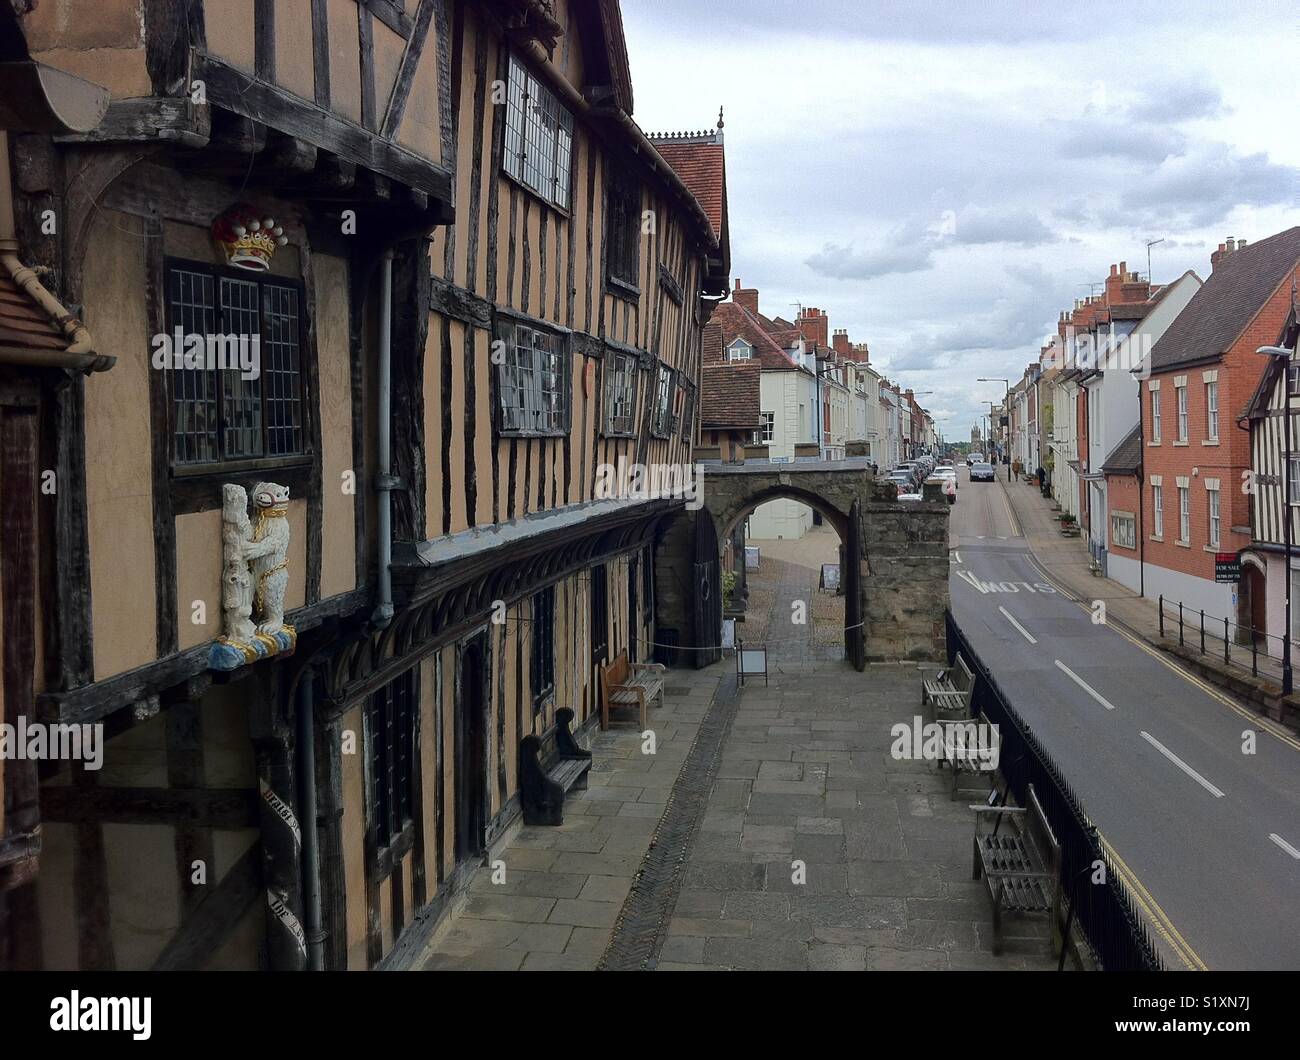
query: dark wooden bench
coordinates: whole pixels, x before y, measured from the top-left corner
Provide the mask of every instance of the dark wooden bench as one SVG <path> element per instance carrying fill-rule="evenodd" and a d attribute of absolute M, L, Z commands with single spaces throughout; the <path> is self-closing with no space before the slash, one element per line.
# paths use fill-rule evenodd
<path fill-rule="evenodd" d="M 951 667 L 936 670 L 923 668 L 922 679 L 922 705 L 934 705 L 936 722 L 946 718 L 969 718 L 975 681 L 973 672 L 959 651 Z"/>
<path fill-rule="evenodd" d="M 541 736 L 529 734 L 521 742 L 519 765 L 519 791 L 524 823 L 530 825 L 561 825 L 563 820 L 563 802 L 568 790 L 585 788 L 592 761 L 591 753 L 578 745 L 570 731 L 574 715 L 570 708 L 561 708 L 556 711 L 555 725 Z"/>
<path fill-rule="evenodd" d="M 963 776 L 992 776 L 997 770 L 1000 752 L 1000 737 L 984 713 L 980 713 L 977 721 L 967 717 L 963 719 L 942 719 L 938 722 L 944 729 L 942 758 L 938 761 L 940 768 L 947 766 L 951 774 L 952 784 L 950 798 L 957 798 L 960 781 Z"/>
<path fill-rule="evenodd" d="M 1030 783 L 1025 807 L 973 805 L 976 814 L 972 879 L 984 877 L 993 907 L 993 954 L 1001 954 L 1003 947 L 1003 914 L 1022 916 L 1045 915 L 1050 918 L 1053 952 L 1060 953 L 1061 856 L 1060 846 L 1043 812 L 1034 788 Z M 981 834 L 981 822 L 992 819 L 1000 823 L 991 833 Z"/>
<path fill-rule="evenodd" d="M 601 729 L 608 729 L 610 710 L 622 707 L 635 707 L 638 711 L 641 731 L 647 728 L 647 709 L 649 701 L 657 696 L 663 706 L 664 677 L 667 668 L 659 663 L 639 664 L 630 663 L 627 652 L 623 650 L 614 660 L 600 668 L 601 700 Z"/>

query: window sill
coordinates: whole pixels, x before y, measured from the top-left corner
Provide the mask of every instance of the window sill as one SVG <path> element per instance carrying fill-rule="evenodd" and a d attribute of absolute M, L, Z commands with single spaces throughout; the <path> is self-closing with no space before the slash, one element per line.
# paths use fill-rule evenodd
<path fill-rule="evenodd" d="M 311 454 L 296 454 L 282 457 L 258 457 L 227 461 L 196 464 L 172 465 L 171 474 L 174 479 L 201 477 L 212 475 L 233 475 L 249 471 L 272 470 L 300 467 L 310 467 L 312 463 Z"/>
<path fill-rule="evenodd" d="M 1149 537 L 1149 541 L 1160 543 L 1164 543 L 1164 539 L 1163 535 L 1156 535 L 1154 534 Z"/>
<path fill-rule="evenodd" d="M 553 430 L 545 430 L 511 429 L 499 428 L 496 435 L 500 438 L 535 439 L 540 438 L 560 438 L 567 437 L 570 432 L 569 428 L 561 428 Z"/>
<path fill-rule="evenodd" d="M 1201 445 L 1206 446 L 1216 446 L 1216 447 L 1220 445 L 1220 439 L 1216 438 L 1212 439 L 1202 440 Z"/>
<path fill-rule="evenodd" d="M 635 431 L 619 431 L 601 430 L 599 436 L 609 439 L 634 439 L 638 436 Z"/>
<path fill-rule="evenodd" d="M 1223 550 L 1221 543 L 1216 545 L 1214 544 L 1203 546 L 1203 551 L 1210 553 L 1217 553 Z"/>
<path fill-rule="evenodd" d="M 1175 540 L 1174 544 L 1179 547 L 1184 548 L 1191 549 L 1191 544 L 1190 540 Z"/>
<path fill-rule="evenodd" d="M 607 276 L 605 285 L 607 292 L 628 300 L 639 301 L 641 294 L 640 288 L 634 284 L 614 276 Z"/>
<path fill-rule="evenodd" d="M 1162 443 L 1158 440 L 1146 442 L 1148 447 L 1160 447 Z"/>
<path fill-rule="evenodd" d="M 566 219 L 571 219 L 571 211 L 569 207 L 557 204 L 519 178 L 510 173 L 502 166 L 500 170 L 501 175 L 518 188 L 542 205 L 554 211 Z"/>
<path fill-rule="evenodd" d="M 1176 447 L 1185 447 L 1189 445 L 1189 442 L 1186 440 L 1176 440 L 1171 444 Z"/>

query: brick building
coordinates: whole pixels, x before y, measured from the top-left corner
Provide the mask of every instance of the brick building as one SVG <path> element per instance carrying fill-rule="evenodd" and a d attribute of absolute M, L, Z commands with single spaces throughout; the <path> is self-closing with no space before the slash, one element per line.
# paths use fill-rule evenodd
<path fill-rule="evenodd" d="M 1292 284 L 1300 264 L 1300 226 L 1250 245 L 1229 239 L 1211 255 L 1212 273 L 1151 350 L 1151 370 L 1142 392 L 1143 456 L 1142 524 L 1145 532 L 1145 593 L 1204 612 L 1209 619 L 1249 617 L 1248 602 L 1235 584 L 1215 584 L 1215 553 L 1238 553 L 1251 545 L 1249 495 L 1240 486 L 1251 465 L 1250 434 L 1234 425 L 1254 394 L 1267 364 L 1255 349 L 1276 342 L 1291 308 Z"/>

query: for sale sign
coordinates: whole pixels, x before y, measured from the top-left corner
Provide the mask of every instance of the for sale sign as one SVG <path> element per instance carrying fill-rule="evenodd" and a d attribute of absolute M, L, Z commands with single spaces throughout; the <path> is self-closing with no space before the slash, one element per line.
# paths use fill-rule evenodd
<path fill-rule="evenodd" d="M 1235 553 L 1215 553 L 1215 583 L 1228 583 L 1235 584 L 1240 581 L 1241 573 L 1241 561 L 1239 555 Z"/>

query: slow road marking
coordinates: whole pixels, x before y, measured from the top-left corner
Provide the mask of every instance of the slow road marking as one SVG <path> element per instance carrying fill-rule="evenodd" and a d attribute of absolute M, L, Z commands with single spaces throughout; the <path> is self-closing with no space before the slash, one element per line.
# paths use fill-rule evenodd
<path fill-rule="evenodd" d="M 1010 614 L 1005 607 L 999 606 L 998 610 L 1005 616 L 1008 620 L 1027 640 L 1031 644 L 1037 644 L 1037 640 Z"/>
<path fill-rule="evenodd" d="M 1057 658 L 1055 665 L 1078 685 L 1090 696 L 1108 710 L 1114 710 L 1115 707 L 1061 661 Z"/>
<path fill-rule="evenodd" d="M 1225 793 L 1212 784 L 1161 743 L 1144 730 L 1139 734 L 1170 761 L 1217 798 L 1225 798 Z"/>

